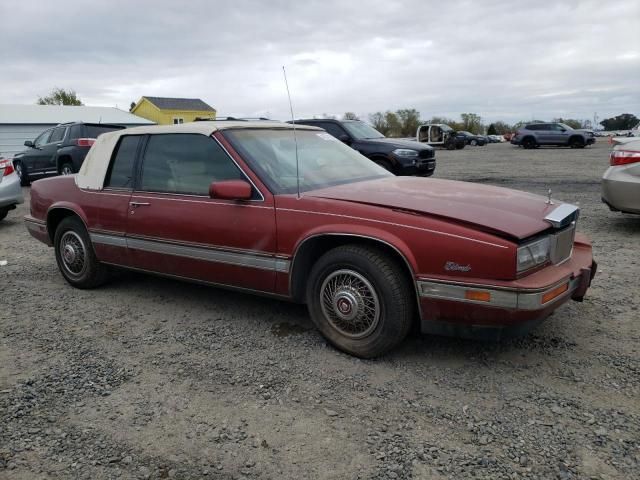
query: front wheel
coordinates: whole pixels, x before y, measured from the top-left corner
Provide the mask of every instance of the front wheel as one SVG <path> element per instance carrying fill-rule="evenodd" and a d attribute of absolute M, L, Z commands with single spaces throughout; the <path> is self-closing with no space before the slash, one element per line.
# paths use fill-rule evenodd
<path fill-rule="evenodd" d="M 0 221 L 2 221 L 7 215 L 9 211 L 8 209 L 0 209 Z"/>
<path fill-rule="evenodd" d="M 57 264 L 65 280 L 74 287 L 85 289 L 97 287 L 107 280 L 109 272 L 108 267 L 99 262 L 93 250 L 89 235 L 80 219 L 76 217 L 67 217 L 61 221 L 55 232 L 54 245 Z"/>
<path fill-rule="evenodd" d="M 406 337 L 413 319 L 415 298 L 410 280 L 399 264 L 382 250 L 358 245 L 349 245 L 335 248 L 323 255 L 312 268 L 307 290 L 307 303 L 312 320 L 323 335 L 338 349 L 362 358 L 372 358 L 383 354 L 396 346 Z"/>
<path fill-rule="evenodd" d="M 479 143 L 474 139 L 473 138 L 470 142 L 471 147 L 472 146 L 475 146 Z"/>
<path fill-rule="evenodd" d="M 523 139 L 522 144 L 523 148 L 527 149 L 531 149 L 536 147 L 537 143 L 536 142 L 533 138 L 530 137 Z"/>

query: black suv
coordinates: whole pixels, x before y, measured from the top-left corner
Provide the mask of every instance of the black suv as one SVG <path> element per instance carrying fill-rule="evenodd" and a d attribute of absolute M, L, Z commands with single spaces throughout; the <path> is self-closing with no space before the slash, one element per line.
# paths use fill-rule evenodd
<path fill-rule="evenodd" d="M 435 172 L 435 151 L 433 147 L 415 141 L 387 138 L 368 124 L 357 120 L 346 120 L 342 121 L 330 119 L 303 119 L 294 121 L 298 124 L 313 126 L 322 128 L 334 137 L 348 145 L 387 170 L 397 175 L 407 175 L 430 176 Z"/>
<path fill-rule="evenodd" d="M 77 172 L 82 164 L 87 153 L 97 137 L 103 133 L 126 128 L 118 125 L 73 122 L 62 124 L 44 131 L 33 141 L 24 141 L 28 149 L 15 155 L 13 161 L 15 170 L 19 177 L 22 185 L 28 185 L 31 181 L 48 176 L 73 174 Z"/>

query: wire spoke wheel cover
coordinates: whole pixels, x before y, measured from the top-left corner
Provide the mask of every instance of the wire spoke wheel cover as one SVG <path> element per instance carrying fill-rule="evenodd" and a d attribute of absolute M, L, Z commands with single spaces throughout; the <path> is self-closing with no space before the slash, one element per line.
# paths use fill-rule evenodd
<path fill-rule="evenodd" d="M 68 274 L 74 277 L 78 277 L 82 275 L 87 267 L 87 250 L 83 240 L 76 232 L 69 230 L 64 233 L 60 239 L 59 248 L 60 257 L 64 268 Z"/>
<path fill-rule="evenodd" d="M 69 175 L 73 174 L 73 170 L 71 166 L 68 164 L 64 164 L 62 167 L 61 171 L 62 175 Z"/>
<path fill-rule="evenodd" d="M 375 330 L 379 323 L 381 310 L 378 295 L 372 284 L 362 275 L 352 270 L 342 269 L 333 272 L 325 278 L 320 289 L 320 306 L 325 317 L 331 326 L 341 334 L 352 339 L 358 339 L 366 337 Z"/>

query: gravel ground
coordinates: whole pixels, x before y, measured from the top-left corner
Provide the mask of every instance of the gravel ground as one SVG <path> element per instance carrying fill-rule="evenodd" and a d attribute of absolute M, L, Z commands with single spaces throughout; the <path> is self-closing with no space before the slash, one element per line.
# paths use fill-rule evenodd
<path fill-rule="evenodd" d="M 581 205 L 580 229 L 591 237 L 600 270 L 585 302 L 567 304 L 528 336 L 495 344 L 413 334 L 397 351 L 374 361 L 362 361 L 334 351 L 313 329 L 304 307 L 160 278 L 127 273 L 100 289 L 85 292 L 68 286 L 57 271 L 53 251 L 28 236 L 20 218 L 29 211 L 27 202 L 0 224 L 0 270 L 0 479 L 76 478 L 81 479 L 138 478 L 404 479 L 409 478 L 640 479 L 640 386 L 638 289 L 640 218 L 611 212 L 600 202 L 599 180 L 608 162 L 608 144 L 601 142 L 584 150 L 555 149 L 523 150 L 504 143 L 437 153 L 437 176 L 506 186 L 543 194 L 552 187 L 555 198 Z"/>

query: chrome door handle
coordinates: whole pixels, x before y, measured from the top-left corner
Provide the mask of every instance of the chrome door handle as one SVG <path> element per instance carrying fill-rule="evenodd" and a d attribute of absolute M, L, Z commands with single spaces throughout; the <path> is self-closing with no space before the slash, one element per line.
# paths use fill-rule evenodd
<path fill-rule="evenodd" d="M 129 202 L 130 206 L 134 207 L 145 206 L 150 206 L 150 203 L 146 202 Z"/>

